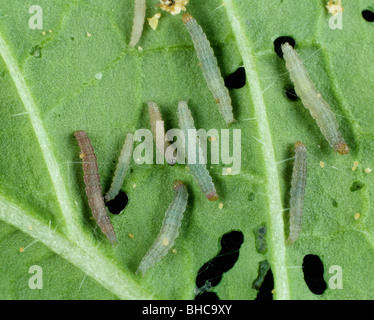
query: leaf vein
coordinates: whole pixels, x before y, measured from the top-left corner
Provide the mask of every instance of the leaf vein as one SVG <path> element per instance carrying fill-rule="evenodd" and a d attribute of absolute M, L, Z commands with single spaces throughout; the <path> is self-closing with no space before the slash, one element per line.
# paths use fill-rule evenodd
<path fill-rule="evenodd" d="M 269 208 L 269 237 L 271 244 L 270 248 L 272 257 L 270 262 L 274 276 L 274 285 L 277 299 L 289 299 L 290 295 L 288 275 L 286 259 L 286 253 L 284 231 L 284 224 L 283 220 L 281 195 L 277 165 L 270 128 L 269 121 L 267 115 L 266 108 L 260 83 L 260 78 L 255 66 L 254 55 L 251 48 L 250 42 L 237 18 L 237 15 L 234 8 L 233 0 L 226 0 L 225 5 L 226 11 L 233 31 L 236 39 L 239 50 L 242 56 L 252 99 L 259 127 L 259 137 L 262 142 L 262 148 L 267 176 L 268 193 L 272 196 L 268 196 Z"/>
<path fill-rule="evenodd" d="M 36 104 L 19 67 L 1 33 L 0 34 L 0 53 L 7 67 L 16 89 L 27 112 L 33 129 L 41 149 L 56 195 L 63 216 L 65 220 L 68 236 L 73 240 L 82 241 L 81 230 L 78 228 L 79 224 L 76 213 L 74 212 L 71 200 L 69 198 L 68 193 L 64 184 L 58 163 L 52 151 L 52 146 L 47 133 L 44 127 Z"/>

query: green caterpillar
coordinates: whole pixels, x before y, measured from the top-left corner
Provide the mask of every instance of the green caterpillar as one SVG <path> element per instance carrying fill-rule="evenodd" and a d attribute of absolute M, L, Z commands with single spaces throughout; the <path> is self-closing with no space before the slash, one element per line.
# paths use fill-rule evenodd
<path fill-rule="evenodd" d="M 185 13 L 182 17 L 184 23 L 192 39 L 196 52 L 198 58 L 203 71 L 203 74 L 209 88 L 216 102 L 219 106 L 220 112 L 227 124 L 228 125 L 235 121 L 233 115 L 232 110 L 231 99 L 228 90 L 224 85 L 224 81 L 220 72 L 213 50 L 210 45 L 209 41 L 201 27 L 193 17 L 191 14 Z"/>
<path fill-rule="evenodd" d="M 187 206 L 188 194 L 187 189 L 181 180 L 177 180 L 173 181 L 174 197 L 165 214 L 160 232 L 157 238 L 151 247 L 141 261 L 136 273 L 141 272 L 143 276 L 148 269 L 160 261 L 168 252 L 174 244 L 176 238 L 178 237 L 182 219 Z"/>
<path fill-rule="evenodd" d="M 332 148 L 340 154 L 344 155 L 349 153 L 349 148 L 341 135 L 335 115 L 332 111 L 327 103 L 316 89 L 314 84 L 311 80 L 307 71 L 302 61 L 292 46 L 285 42 L 281 47 L 286 64 L 286 67 L 290 74 L 291 81 L 294 83 L 296 93 L 301 99 L 304 105 L 310 112 L 312 116 L 316 121 L 322 133 Z"/>

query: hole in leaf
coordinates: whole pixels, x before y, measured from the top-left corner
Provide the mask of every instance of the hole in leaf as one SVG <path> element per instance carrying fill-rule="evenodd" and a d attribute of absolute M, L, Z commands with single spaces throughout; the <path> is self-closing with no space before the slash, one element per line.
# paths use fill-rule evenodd
<path fill-rule="evenodd" d="M 362 16 L 366 21 L 370 22 L 374 22 L 374 12 L 370 10 L 363 10 L 362 12 Z"/>
<path fill-rule="evenodd" d="M 236 71 L 229 75 L 225 78 L 225 86 L 229 89 L 239 89 L 245 86 L 246 80 L 246 76 L 244 67 L 239 67 Z"/>
<path fill-rule="evenodd" d="M 292 47 L 295 47 L 296 43 L 294 39 L 290 37 L 286 36 L 281 36 L 274 40 L 274 49 L 276 53 L 279 57 L 283 58 L 283 53 L 281 49 L 281 45 L 284 43 L 288 42 Z"/>
<path fill-rule="evenodd" d="M 287 88 L 285 89 L 285 93 L 288 99 L 292 100 L 290 101 L 295 101 L 299 99 L 299 98 L 295 91 L 293 87 L 291 88 Z"/>
<path fill-rule="evenodd" d="M 350 188 L 350 191 L 353 192 L 360 190 L 365 186 L 364 183 L 363 183 L 359 181 L 354 181 L 356 182 L 353 182 Z"/>
<path fill-rule="evenodd" d="M 205 300 L 218 301 L 220 300 L 216 293 L 212 292 L 205 292 L 201 294 L 195 296 L 194 300 Z"/>
<path fill-rule="evenodd" d="M 196 284 L 197 288 L 201 288 L 208 282 L 210 282 L 211 286 L 215 286 L 219 284 L 223 274 L 232 268 L 235 264 L 239 256 L 239 251 L 242 244 L 244 240 L 243 233 L 239 231 L 232 231 L 222 236 L 221 241 L 221 251 L 212 259 L 203 265 L 198 272 L 196 280 Z"/>
<path fill-rule="evenodd" d="M 320 258 L 316 255 L 309 254 L 304 257 L 303 262 L 303 266 L 302 264 L 304 275 L 304 279 L 308 287 L 312 293 L 319 295 L 323 294 L 327 287 L 326 283 L 323 277 L 324 269 L 323 263 Z"/>
<path fill-rule="evenodd" d="M 70 37 L 71 41 L 74 41 L 76 39 L 74 37 Z"/>
<path fill-rule="evenodd" d="M 273 296 L 272 291 L 274 288 L 274 281 L 272 272 L 270 266 L 269 267 L 258 289 L 259 291 L 255 300 L 273 300 Z M 265 261 L 261 262 L 264 263 Z M 261 268 L 261 264 L 260 267 L 258 268 Z M 260 269 L 259 272 L 260 274 Z"/>
<path fill-rule="evenodd" d="M 114 214 L 118 214 L 123 211 L 126 206 L 128 202 L 128 197 L 126 193 L 121 191 L 119 193 L 113 200 L 106 202 L 106 205 L 111 213 Z"/>

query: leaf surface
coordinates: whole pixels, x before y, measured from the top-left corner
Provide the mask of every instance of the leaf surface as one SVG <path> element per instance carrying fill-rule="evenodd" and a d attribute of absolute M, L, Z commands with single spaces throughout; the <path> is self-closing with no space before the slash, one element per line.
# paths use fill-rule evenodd
<path fill-rule="evenodd" d="M 193 299 L 197 276 L 201 267 L 220 253 L 222 236 L 234 230 L 244 234 L 237 261 L 220 277 L 211 279 L 214 291 L 220 299 L 255 299 L 259 291 L 252 288 L 261 261 L 268 260 L 274 277 L 274 299 L 373 299 L 373 282 L 367 281 L 374 273 L 372 259 L 374 254 L 373 179 L 367 168 L 374 168 L 374 140 L 372 108 L 374 25 L 363 18 L 361 12 L 370 7 L 368 0 L 344 1 L 343 29 L 330 29 L 328 13 L 324 1 L 224 1 L 192 1 L 186 8 L 199 22 L 211 43 L 223 76 L 228 76 L 241 66 L 245 67 L 246 83 L 241 89 L 230 89 L 236 123 L 229 129 L 241 129 L 241 173 L 231 176 L 222 175 L 223 163 L 208 166 L 220 198 L 216 203 L 207 201 L 184 165 L 134 165 L 122 188 L 130 200 L 120 215 L 109 214 L 118 238 L 118 245 L 113 249 L 92 219 L 85 194 L 79 149 L 73 135 L 75 130 L 85 130 L 91 139 L 97 156 L 104 192 L 109 188 L 117 159 L 127 132 L 149 127 L 146 102 L 153 99 L 161 108 L 167 129 L 179 127 L 176 113 L 178 101 L 187 99 L 198 129 L 227 129 L 205 82 L 190 38 L 179 15 L 173 16 L 163 12 L 156 32 L 146 22 L 138 47 L 128 48 L 133 18 L 133 1 L 38 1 L 43 11 L 43 29 L 29 29 L 31 1 L 0 1 L 0 146 L 0 297 L 4 299 Z M 284 92 L 292 86 L 283 61 L 274 51 L 274 41 L 281 36 L 292 37 L 313 81 L 336 115 L 343 134 L 351 150 L 349 155 L 341 156 L 331 150 L 309 113 L 298 100 L 292 102 Z M 134 274 L 142 258 L 158 234 L 164 214 L 173 196 L 171 184 L 174 179 L 181 179 L 188 185 L 189 202 L 175 247 L 176 253 L 171 252 L 143 277 Z M 304 141 L 308 150 L 308 177 L 302 233 L 293 246 L 286 246 L 284 241 L 288 232 L 288 207 L 293 155 L 292 146 L 296 140 Z M 306 255 L 317 255 L 325 268 L 321 277 L 327 286 L 322 295 L 313 293 L 304 279 L 303 260 Z M 43 290 L 29 289 L 29 267 L 39 265 L 43 270 Z M 256 251 L 256 232 L 260 226 L 266 226 L 267 253 Z M 334 266 L 342 267 L 343 289 L 334 289 Z M 155 0 L 147 2 L 147 17 L 152 17 L 157 11 Z M 353 170 L 355 160 L 359 165 Z"/>

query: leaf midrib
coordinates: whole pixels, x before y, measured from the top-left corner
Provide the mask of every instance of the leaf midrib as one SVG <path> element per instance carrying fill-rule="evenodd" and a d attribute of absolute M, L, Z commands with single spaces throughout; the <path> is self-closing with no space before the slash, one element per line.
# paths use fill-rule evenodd
<path fill-rule="evenodd" d="M 113 263 L 89 243 L 83 248 L 71 240 L 62 236 L 48 226 L 36 219 L 32 217 L 23 209 L 0 196 L 0 219 L 9 224 L 15 227 L 44 244 L 57 254 L 73 264 L 95 280 L 112 293 L 121 299 L 149 299 L 154 298 L 150 294 L 144 291 L 133 279 L 128 276 Z"/>
<path fill-rule="evenodd" d="M 0 196 L 0 219 L 10 224 L 43 243 L 56 253 L 60 255 L 79 268 L 121 299 L 148 299 L 153 297 L 145 292 L 138 284 L 98 251 L 87 238 L 82 230 L 78 219 L 79 215 L 74 209 L 63 180 L 57 160 L 53 152 L 53 148 L 43 124 L 37 107 L 23 75 L 3 36 L 0 31 L 0 54 L 3 59 L 29 117 L 44 159 L 66 226 L 66 238 L 52 231 L 45 225 L 17 206 Z M 33 227 L 32 231 L 28 229 L 29 224 Z"/>
<path fill-rule="evenodd" d="M 81 230 L 78 227 L 78 222 L 62 178 L 57 161 L 52 151 L 52 146 L 50 142 L 46 131 L 41 120 L 38 109 L 34 101 L 31 93 L 28 87 L 20 69 L 1 33 L 0 34 L 0 53 L 5 63 L 18 93 L 30 119 L 31 124 L 34 131 L 43 155 L 56 195 L 62 214 L 63 214 L 68 237 L 73 240 L 82 241 L 80 234 L 82 234 Z"/>
<path fill-rule="evenodd" d="M 269 213 L 269 230 L 268 235 L 269 249 L 271 256 L 270 264 L 274 275 L 274 281 L 275 297 L 278 299 L 289 299 L 290 297 L 288 273 L 287 272 L 285 238 L 284 235 L 284 225 L 282 213 L 282 208 L 281 193 L 277 165 L 269 123 L 266 110 L 266 106 L 264 101 L 259 78 L 254 60 L 254 56 L 250 42 L 237 18 L 232 0 L 226 0 L 225 5 L 226 11 L 240 52 L 243 60 L 248 84 L 258 123 L 260 139 L 262 143 L 262 149 L 267 177 Z"/>

